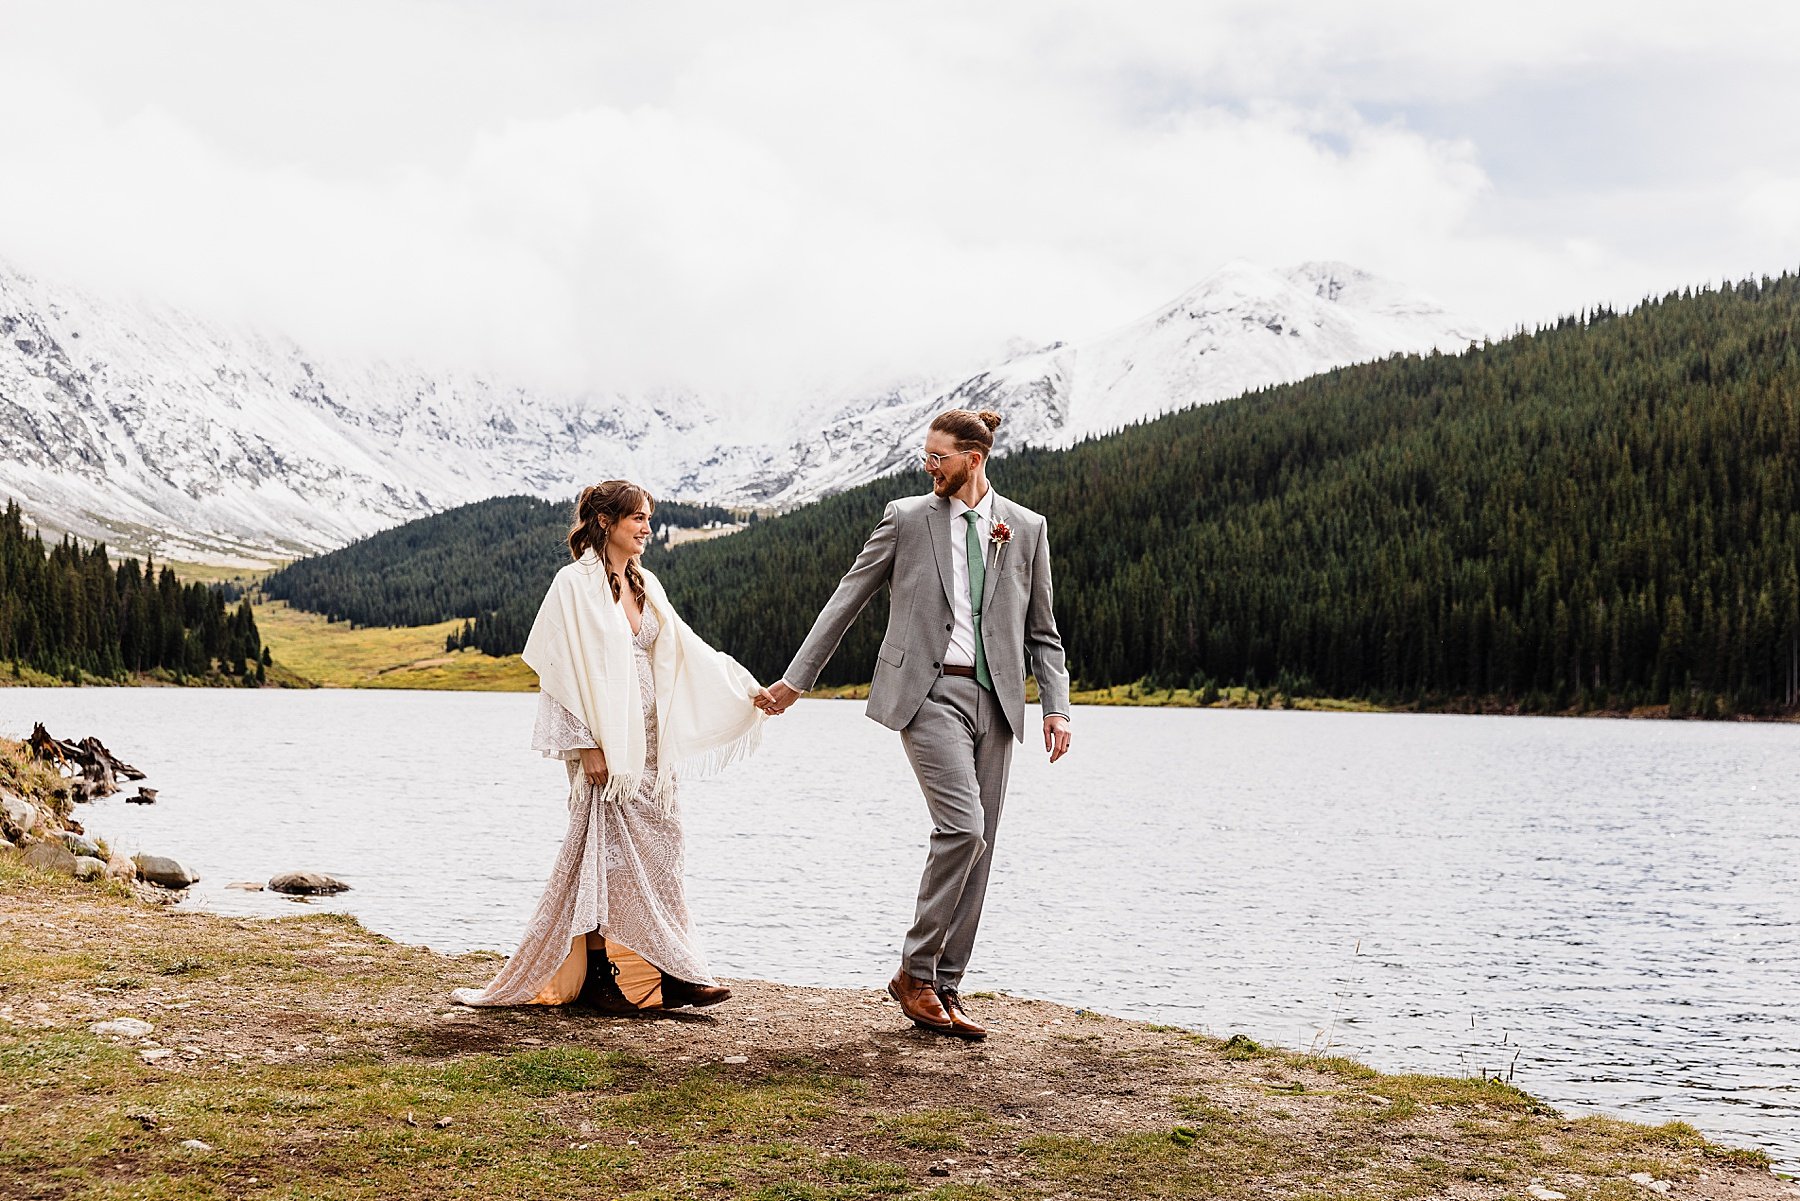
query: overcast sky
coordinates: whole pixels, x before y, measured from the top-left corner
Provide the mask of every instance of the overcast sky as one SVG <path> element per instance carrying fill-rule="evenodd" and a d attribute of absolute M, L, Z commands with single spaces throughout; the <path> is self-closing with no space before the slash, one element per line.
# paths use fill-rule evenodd
<path fill-rule="evenodd" d="M 1080 338 L 1126 322 L 1239 256 L 1274 265 L 1337 258 L 1418 287 L 1495 331 L 1607 300 L 1800 265 L 1800 5 L 1512 0 L 1508 5 L 1331 0 L 1309 4 L 1041 0 L 875 4 L 351 0 L 110 3 L 0 1 L 0 256 L 39 274 L 147 291 L 216 314 L 248 316 L 318 346 L 462 363 L 579 386 L 681 383 L 751 392 L 960 367 L 1010 338 Z"/>

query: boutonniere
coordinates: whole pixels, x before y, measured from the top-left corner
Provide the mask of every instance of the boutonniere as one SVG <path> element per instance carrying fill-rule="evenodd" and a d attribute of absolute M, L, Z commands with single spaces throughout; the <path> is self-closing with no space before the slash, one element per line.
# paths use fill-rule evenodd
<path fill-rule="evenodd" d="M 1008 544 L 1012 537 L 1012 532 L 1009 526 L 1003 521 L 995 521 L 990 536 L 991 543 L 998 547 Z"/>

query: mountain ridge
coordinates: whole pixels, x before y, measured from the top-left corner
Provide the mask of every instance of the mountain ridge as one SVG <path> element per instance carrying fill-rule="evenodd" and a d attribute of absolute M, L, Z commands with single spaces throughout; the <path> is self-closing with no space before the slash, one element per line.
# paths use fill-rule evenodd
<path fill-rule="evenodd" d="M 524 387 L 474 372 L 319 357 L 287 337 L 192 316 L 168 305 L 100 297 L 0 267 L 0 494 L 18 499 L 40 525 L 167 557 L 248 565 L 332 548 L 404 521 L 489 496 L 522 493 L 564 499 L 583 481 L 615 474 L 640 479 L 662 495 L 782 509 L 867 482 L 907 465 L 930 415 L 952 405 L 989 405 L 1005 412 L 1000 452 L 1031 445 L 1064 445 L 1168 411 L 1399 351 L 1466 345 L 1478 332 L 1424 298 L 1343 264 L 1313 263 L 1278 273 L 1242 261 L 1230 264 L 1171 302 L 1094 339 L 1045 343 L 971 373 L 903 378 L 806 402 L 788 417 L 747 435 L 724 415 L 724 403 L 676 388 L 633 393 Z"/>

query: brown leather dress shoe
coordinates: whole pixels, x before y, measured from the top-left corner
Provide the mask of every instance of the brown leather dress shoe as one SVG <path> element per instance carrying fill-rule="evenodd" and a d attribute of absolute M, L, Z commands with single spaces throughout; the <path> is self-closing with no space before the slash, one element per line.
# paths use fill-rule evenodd
<path fill-rule="evenodd" d="M 665 972 L 662 976 L 661 990 L 662 1008 L 667 1009 L 686 1007 L 703 1008 L 720 1003 L 730 998 L 731 990 L 725 987 L 701 985 L 672 976 Z"/>
<path fill-rule="evenodd" d="M 887 992 L 899 1005 L 904 1015 L 918 1025 L 936 1032 L 950 1033 L 954 1025 L 938 998 L 931 983 L 913 977 L 901 969 L 888 984 Z"/>
<path fill-rule="evenodd" d="M 984 1039 L 987 1035 L 987 1029 L 971 1018 L 963 1004 L 959 991 L 955 988 L 941 987 L 936 990 L 936 994 L 952 1023 L 951 1033 L 956 1036 L 971 1040 Z"/>

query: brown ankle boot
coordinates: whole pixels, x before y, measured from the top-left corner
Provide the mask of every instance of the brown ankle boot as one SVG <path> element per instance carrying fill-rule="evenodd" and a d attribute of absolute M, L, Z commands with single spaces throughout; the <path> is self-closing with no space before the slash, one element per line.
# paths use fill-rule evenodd
<path fill-rule="evenodd" d="M 959 990 L 953 987 L 937 987 L 936 993 L 944 1010 L 952 1022 L 950 1034 L 973 1041 L 985 1039 L 987 1032 L 986 1028 L 972 1018 L 963 1003 Z"/>
<path fill-rule="evenodd" d="M 666 1009 L 685 1007 L 703 1008 L 723 1002 L 731 997 L 731 989 L 720 986 L 706 986 L 687 981 L 663 972 L 661 976 L 662 1007 Z"/>
<path fill-rule="evenodd" d="M 904 1015 L 920 1027 L 938 1032 L 949 1033 L 953 1028 L 953 1023 L 935 992 L 932 983 L 910 976 L 903 967 L 888 984 L 887 992 L 899 1005 Z"/>
<path fill-rule="evenodd" d="M 638 1007 L 632 1004 L 619 988 L 617 981 L 617 967 L 610 961 L 603 947 L 587 949 L 587 973 L 581 990 L 571 1006 L 605 1014 L 632 1014 L 638 1012 Z"/>

